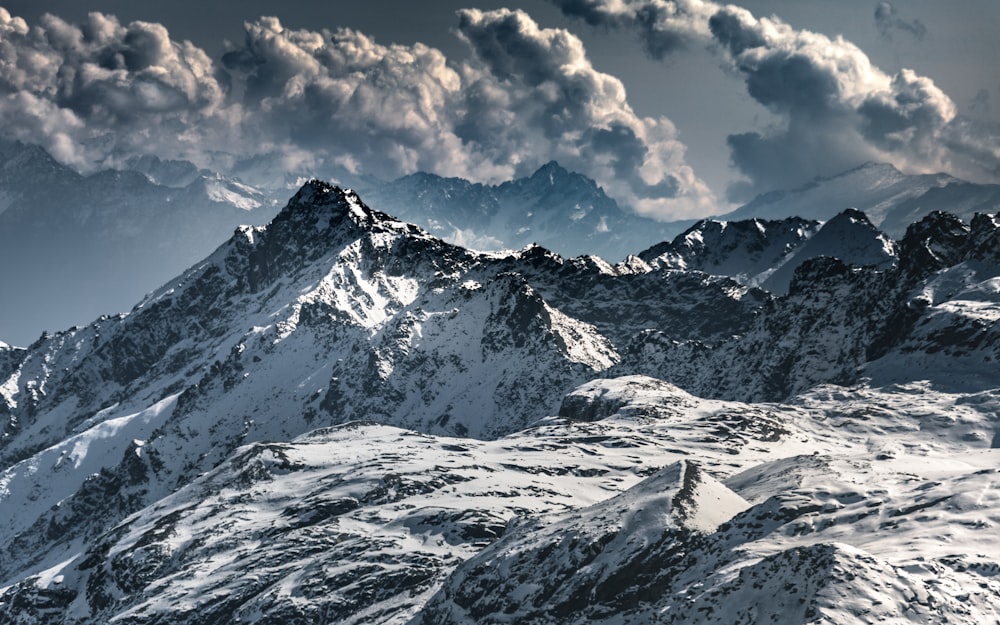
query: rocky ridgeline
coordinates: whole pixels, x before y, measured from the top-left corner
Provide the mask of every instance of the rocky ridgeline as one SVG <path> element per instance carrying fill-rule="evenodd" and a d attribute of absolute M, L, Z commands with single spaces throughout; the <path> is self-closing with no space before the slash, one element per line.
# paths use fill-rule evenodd
<path fill-rule="evenodd" d="M 719 407 L 717 400 L 792 402 L 822 385 L 932 384 L 937 392 L 976 393 L 968 419 L 948 430 L 955 444 L 985 449 L 994 438 L 990 390 L 997 387 L 996 277 L 1000 274 L 997 219 L 983 214 L 970 223 L 936 212 L 913 224 L 898 243 L 879 235 L 863 215 L 851 210 L 804 238 L 789 233 L 816 227 L 801 223 L 736 225 L 738 257 L 786 249 L 796 259 L 786 295 L 778 296 L 733 277 L 638 258 L 614 266 L 594 256 L 566 259 L 536 246 L 505 254 L 472 253 L 369 207 L 353 192 L 313 180 L 266 226 L 242 227 L 212 255 L 143 300 L 129 313 L 43 337 L 25 350 L 0 346 L 0 492 L 4 540 L 0 550 L 0 622 L 159 623 L 261 622 L 403 622 L 441 589 L 426 613 L 449 623 L 523 609 L 503 602 L 537 582 L 505 578 L 501 596 L 482 590 L 499 583 L 484 560 L 518 568 L 560 548 L 557 588 L 540 585 L 521 616 L 562 622 L 654 608 L 659 593 L 693 593 L 694 586 L 654 572 L 686 567 L 675 552 L 711 553 L 717 595 L 746 601 L 724 570 L 744 556 L 726 556 L 725 521 L 744 508 L 735 504 L 709 523 L 706 502 L 755 498 L 717 480 L 780 456 L 781 445 L 797 444 L 797 454 L 846 447 L 869 454 L 836 430 L 805 430 L 797 408 L 778 419 L 766 406 Z M 774 565 L 804 570 L 862 564 L 891 577 L 896 565 L 823 542 L 773 550 L 740 571 L 766 585 Z M 350 453 L 371 428 L 326 430 L 356 420 L 403 428 L 377 438 L 371 461 L 345 458 L 337 470 L 311 454 Z M 808 597 L 787 615 L 794 623 L 829 610 L 849 578 L 801 589 Z M 604 405 L 573 390 L 590 381 L 639 373 L 671 382 L 626 382 L 631 391 L 591 389 L 620 398 Z M 654 520 L 633 484 L 670 462 L 707 457 L 739 460 L 676 465 L 659 474 Z M 909 420 L 869 431 L 869 443 L 891 431 L 934 431 L 934 420 L 914 427 Z M 727 266 L 709 247 L 687 246 L 686 264 L 712 257 L 705 270 Z M 695 593 L 674 616 L 718 612 Z M 545 513 L 556 517 L 501 530 L 511 518 Z M 445 584 L 457 565 L 503 534 L 505 538 L 475 559 Z M 644 430 L 679 414 L 694 421 L 650 433 Z M 535 441 L 559 413 L 573 425 Z M 867 233 L 862 245 L 837 256 L 837 241 L 855 242 L 852 232 Z M 409 436 L 420 442 L 417 456 L 396 453 Z M 251 545 L 288 549 L 285 556 L 268 558 Z M 608 434 L 608 418 L 639 424 Z M 954 399 L 946 411 L 937 403 L 932 414 L 964 414 Z M 580 586 L 570 572 L 593 563 Z M 813 411 L 832 423 L 840 407 Z M 339 473 L 345 466 L 367 477 L 359 481 Z M 936 594 L 915 581 L 907 592 Z M 461 500 L 480 498 L 485 515 Z M 773 246 L 757 235 L 781 232 Z M 467 491 L 464 478 L 483 480 Z M 643 544 L 628 542 L 634 527 Z M 697 232 L 723 231 L 705 223 Z M 466 471 L 487 465 L 486 475 Z"/>

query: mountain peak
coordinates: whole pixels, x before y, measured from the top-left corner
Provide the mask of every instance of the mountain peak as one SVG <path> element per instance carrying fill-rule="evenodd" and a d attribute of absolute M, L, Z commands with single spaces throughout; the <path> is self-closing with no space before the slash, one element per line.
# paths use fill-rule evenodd
<path fill-rule="evenodd" d="M 318 179 L 314 179 L 305 183 L 276 217 L 273 222 L 289 221 L 296 223 L 310 221 L 320 227 L 326 226 L 321 219 L 329 219 L 328 225 L 341 224 L 346 220 L 365 229 L 374 229 L 378 225 L 387 226 L 394 231 L 407 226 L 392 217 L 368 207 L 354 191 Z"/>
<path fill-rule="evenodd" d="M 312 179 L 305 183 L 293 197 L 289 203 L 289 206 L 298 205 L 327 205 L 338 202 L 342 198 L 346 196 L 347 192 L 338 186 L 318 179 Z"/>
<path fill-rule="evenodd" d="M 582 177 L 578 174 L 574 174 L 563 167 L 555 160 L 551 160 L 539 168 L 529 179 L 535 183 L 539 182 L 554 186 L 572 176 Z"/>
<path fill-rule="evenodd" d="M 867 215 L 862 211 L 856 208 L 850 207 L 845 209 L 832 218 L 830 221 L 841 220 L 846 220 L 852 223 L 857 223 L 866 224 L 874 227 Z"/>
<path fill-rule="evenodd" d="M 841 173 L 825 177 L 817 177 L 817 181 L 829 180 L 839 178 L 847 177 L 857 173 L 868 172 L 875 172 L 894 175 L 903 175 L 901 171 L 891 163 L 872 161 L 868 161 L 862 164 Z"/>
<path fill-rule="evenodd" d="M 536 173 L 536 174 L 545 172 L 546 173 L 554 172 L 563 173 L 563 172 L 568 173 L 568 171 L 563 167 L 555 160 L 550 160 L 539 168 Z"/>
<path fill-rule="evenodd" d="M 900 243 L 900 252 L 901 264 L 905 269 L 922 275 L 931 273 L 960 261 L 965 252 L 970 227 L 956 215 L 939 211 L 932 211 L 919 221 L 913 223 L 907 228 L 906 233 Z"/>

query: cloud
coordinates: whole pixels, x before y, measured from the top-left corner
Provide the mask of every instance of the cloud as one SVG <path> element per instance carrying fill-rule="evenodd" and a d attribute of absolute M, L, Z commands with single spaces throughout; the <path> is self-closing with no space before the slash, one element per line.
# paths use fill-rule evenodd
<path fill-rule="evenodd" d="M 744 77 L 749 95 L 784 120 L 784 125 L 764 133 L 751 133 L 729 137 L 733 163 L 751 179 L 754 193 L 802 182 L 813 176 L 833 174 L 849 166 L 869 160 L 889 161 L 906 170 L 935 171 L 954 169 L 962 146 L 960 141 L 946 145 L 946 136 L 956 137 L 948 128 L 956 118 L 956 105 L 929 79 L 905 68 L 891 77 L 877 68 L 860 48 L 840 37 L 831 38 L 821 34 L 795 29 L 776 18 L 756 18 L 745 10 L 730 6 L 722 8 L 709 20 L 714 39 L 722 45 L 730 65 Z"/>
<path fill-rule="evenodd" d="M 772 112 L 779 121 L 767 129 L 730 135 L 727 140 L 734 166 L 748 178 L 730 189 L 730 200 L 742 201 L 767 190 L 797 186 L 817 176 L 830 175 L 869 160 L 890 162 L 906 171 L 944 171 L 972 179 L 995 179 L 1000 161 L 995 145 L 1000 145 L 998 133 L 977 134 L 968 121 L 958 117 L 954 103 L 930 80 L 906 68 L 890 76 L 873 65 L 866 54 L 848 40 L 793 28 L 777 17 L 759 18 L 739 7 L 699 1 L 694 11 L 691 4 L 666 0 L 551 0 L 567 13 L 607 28 L 633 28 L 651 49 L 657 28 L 644 23 L 653 6 L 656 15 L 665 16 L 662 31 L 688 27 L 688 40 L 701 40 L 717 52 L 724 67 L 743 78 L 749 96 Z M 917 36 L 919 22 L 903 23 L 887 2 L 875 14 L 893 29 L 904 28 Z"/>
<path fill-rule="evenodd" d="M 191 129 L 216 125 L 224 119 L 225 89 L 216 76 L 213 63 L 205 53 L 188 42 L 173 42 L 163 26 L 139 21 L 123 27 L 114 17 L 92 12 L 83 24 L 72 25 L 53 15 L 44 14 L 39 25 L 30 29 L 23 20 L 0 8 L 0 122 L 17 138 L 42 144 L 66 162 L 87 168 L 120 154 L 160 146 L 175 153 L 198 152 L 205 137 Z"/>
<path fill-rule="evenodd" d="M 981 88 L 974 97 L 970 101 L 969 109 L 973 114 L 982 115 L 988 115 L 991 109 L 990 98 L 990 91 L 985 88 Z"/>
<path fill-rule="evenodd" d="M 461 125 L 462 139 L 499 155 L 503 160 L 538 167 L 543 154 L 559 160 L 564 166 L 596 178 L 612 196 L 645 214 L 663 217 L 702 214 L 714 207 L 714 196 L 684 162 L 684 146 L 676 139 L 676 129 L 668 119 L 641 118 L 629 107 L 624 86 L 617 78 L 595 70 L 587 58 L 581 40 L 562 29 L 542 29 L 523 12 L 504 10 L 494 11 L 460 10 L 458 31 L 472 48 L 477 65 L 486 69 L 470 82 L 465 115 Z M 509 119 L 499 118 L 490 111 L 505 111 L 514 115 Z"/>
<path fill-rule="evenodd" d="M 922 41 L 928 32 L 926 26 L 918 20 L 907 21 L 901 18 L 895 8 L 890 2 L 882 1 L 877 4 L 874 14 L 876 26 L 880 35 L 887 40 L 891 40 L 893 31 L 906 33 Z"/>
<path fill-rule="evenodd" d="M 593 68 L 579 39 L 562 29 L 542 29 L 523 11 L 459 11 L 457 33 L 469 46 L 471 57 L 457 62 L 426 46 L 383 46 L 361 33 L 347 29 L 317 32 L 285 29 L 275 17 L 246 24 L 246 41 L 223 56 L 223 64 L 246 88 L 245 108 L 275 135 L 275 151 L 285 151 L 276 138 L 289 136 L 294 146 L 349 170 L 390 177 L 419 170 L 492 181 L 528 174 L 552 158 L 599 181 L 616 199 L 646 214 L 664 217 L 704 212 L 715 203 L 712 194 L 684 163 L 684 150 L 669 119 L 640 119 L 630 108 L 622 82 Z"/>
<path fill-rule="evenodd" d="M 603 0 L 552 0 L 565 14 L 581 18 L 592 25 L 613 28 L 630 28 L 636 30 L 647 54 L 656 59 L 663 59 L 672 53 L 699 42 L 708 36 L 707 20 L 719 8 L 714 3 L 701 0 L 654 0 L 616 1 L 610 2 Z"/>
<path fill-rule="evenodd" d="M 316 168 L 333 165 L 355 172 L 389 177 L 419 170 L 488 174 L 493 173 L 487 163 L 471 164 L 463 159 L 463 144 L 454 131 L 455 113 L 464 86 L 461 75 L 438 50 L 419 44 L 412 46 L 382 46 L 363 33 L 348 29 L 318 32 L 285 28 L 273 17 L 247 23 L 244 45 L 225 54 L 222 62 L 244 89 L 243 108 L 259 130 L 261 142 L 255 153 L 282 155 L 289 165 Z"/>
<path fill-rule="evenodd" d="M 5 135 L 45 146 L 63 161 L 85 170 L 115 164 L 141 154 L 183 159 L 239 175 L 250 181 L 276 183 L 305 176 L 374 175 L 387 178 L 420 171 L 493 182 L 527 174 L 550 159 L 593 177 L 616 199 L 640 212 L 663 218 L 705 214 L 715 208 L 715 198 L 684 161 L 684 150 L 669 119 L 638 117 L 630 106 L 622 82 L 593 68 L 579 39 L 563 29 L 541 29 L 524 11 L 459 11 L 456 34 L 468 44 L 468 56 L 455 59 L 425 45 L 383 45 L 358 30 L 288 29 L 274 16 L 246 22 L 244 41 L 229 46 L 217 63 L 193 44 L 174 40 L 162 25 L 140 21 L 122 25 L 115 17 L 94 12 L 77 25 L 47 14 L 33 27 L 0 8 L 0 121 Z"/>

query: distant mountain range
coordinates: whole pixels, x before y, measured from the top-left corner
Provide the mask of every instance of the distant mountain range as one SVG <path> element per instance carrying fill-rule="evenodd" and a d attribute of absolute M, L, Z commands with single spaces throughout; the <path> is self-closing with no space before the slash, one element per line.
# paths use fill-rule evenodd
<path fill-rule="evenodd" d="M 37 339 L 43 329 L 53 331 L 89 322 L 104 313 L 126 310 L 152 288 L 204 257 L 242 223 L 266 223 L 280 204 L 267 193 L 215 176 L 196 174 L 180 188 L 155 184 L 144 174 L 132 171 L 105 171 L 85 177 L 59 163 L 39 147 L 0 141 L 0 291 L 4 294 L 0 311 L 0 335 L 7 341 L 24 345 Z"/>
<path fill-rule="evenodd" d="M 486 185 L 455 178 L 446 178 L 424 173 L 414 174 L 389 182 L 361 183 L 358 189 L 373 205 L 404 220 L 420 225 L 433 234 L 457 244 L 483 250 L 518 249 L 530 244 L 538 244 L 565 256 L 596 255 L 614 262 L 675 234 L 678 227 L 626 212 L 592 180 L 580 174 L 569 172 L 553 160 L 528 177 L 494 185 Z"/>
<path fill-rule="evenodd" d="M 718 217 L 719 220 L 778 219 L 795 216 L 814 220 L 825 221 L 846 208 L 855 208 L 865 213 L 873 224 L 892 237 L 900 238 L 911 223 L 934 211 L 948 212 L 968 221 L 977 213 L 995 213 L 1000 211 L 1000 185 L 970 183 L 942 174 L 907 175 L 888 164 L 869 163 L 830 178 L 819 178 L 799 188 L 775 191 L 763 194 L 736 210 Z"/>
<path fill-rule="evenodd" d="M 886 257 L 870 226 L 878 227 L 891 238 L 900 238 L 909 223 L 935 210 L 946 210 L 969 221 L 974 213 L 1000 210 L 1000 186 L 970 184 L 942 175 L 907 176 L 887 165 L 867 165 L 798 189 L 768 193 L 728 215 L 701 222 L 661 223 L 624 211 L 591 180 L 550 162 L 528 177 L 492 186 L 419 172 L 390 182 L 364 178 L 354 184 L 372 204 L 449 242 L 480 250 L 519 249 L 534 243 L 566 257 L 594 254 L 615 263 L 635 254 L 652 263 L 655 249 L 673 250 L 652 264 L 668 268 L 695 268 L 783 294 L 795 267 L 809 257 L 831 253 L 858 263 L 881 265 Z M 151 156 L 130 160 L 125 171 L 105 171 L 86 177 L 60 164 L 38 146 L 0 142 L 0 289 L 5 294 L 0 313 L 0 339 L 26 346 L 41 334 L 87 323 L 102 314 L 126 310 L 148 291 L 205 257 L 240 225 L 263 225 L 291 192 L 286 189 L 257 188 L 181 161 L 164 161 Z M 830 226 L 821 237 L 792 256 L 787 254 L 818 231 L 818 226 L 850 206 L 865 212 L 869 229 L 842 236 L 861 236 L 853 252 L 826 239 L 834 236 Z M 719 238 L 709 245 L 715 258 L 694 258 L 696 243 L 691 237 Z M 776 225 L 792 216 L 806 221 Z M 757 225 L 731 225 L 753 219 Z M 749 232 L 764 226 L 767 234 Z"/>
<path fill-rule="evenodd" d="M 856 210 L 843 211 L 827 221 L 704 222 L 666 245 L 614 265 L 590 255 L 567 260 L 537 245 L 505 253 L 471 252 L 369 206 L 354 192 L 311 180 L 266 225 L 241 227 L 221 246 L 123 313 L 45 336 L 26 348 L 0 348 L 0 624 L 378 623 L 736 623 L 986 622 L 1000 605 L 996 537 L 1000 338 L 1000 220 L 982 213 L 969 221 L 934 211 L 893 241 Z M 777 296 L 748 283 L 772 280 L 792 262 L 786 295 Z"/>
<path fill-rule="evenodd" d="M 759 287 L 778 295 L 787 293 L 795 270 L 808 260 L 824 256 L 833 257 L 851 265 L 888 269 L 896 263 L 896 246 L 891 238 L 874 227 L 865 214 L 854 209 L 847 209 L 824 223 L 795 217 L 778 220 L 753 219 L 741 221 L 702 220 L 671 241 L 659 244 L 639 254 L 639 258 L 653 267 L 675 270 L 696 270 L 715 275 L 729 276 L 743 284 Z"/>
<path fill-rule="evenodd" d="M 286 189 L 257 188 L 198 168 L 189 163 L 146 157 L 130 161 L 126 171 L 104 171 L 86 177 L 57 162 L 40 147 L 0 141 L 0 288 L 7 294 L 0 310 L 0 335 L 9 342 L 25 345 L 37 339 L 43 329 L 53 331 L 85 323 L 104 313 L 125 310 L 150 290 L 210 253 L 239 226 L 264 224 L 291 192 Z M 492 186 L 418 173 L 392 182 L 366 181 L 370 194 L 383 206 L 449 240 L 481 249 L 516 249 L 535 242 L 568 254 L 589 253 L 620 257 L 658 242 L 669 230 L 667 226 L 623 212 L 593 181 L 550 163 L 530 177 Z"/>

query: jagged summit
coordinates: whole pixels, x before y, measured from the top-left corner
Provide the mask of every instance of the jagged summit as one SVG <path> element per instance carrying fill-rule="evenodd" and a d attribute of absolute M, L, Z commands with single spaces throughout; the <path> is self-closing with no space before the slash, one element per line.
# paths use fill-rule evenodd
<path fill-rule="evenodd" d="M 236 267 L 246 261 L 252 285 L 257 283 L 257 278 L 268 276 L 275 278 L 288 272 L 296 272 L 320 258 L 361 237 L 382 234 L 394 236 L 405 235 L 406 240 L 422 240 L 439 247 L 452 247 L 414 225 L 403 222 L 390 215 L 371 208 L 353 191 L 316 178 L 304 184 L 266 227 L 240 227 L 228 245 L 233 250 L 243 250 L 229 260 L 229 266 Z"/>
<path fill-rule="evenodd" d="M 294 220 L 326 214 L 338 220 L 349 216 L 357 225 L 393 220 L 387 215 L 373 210 L 363 203 L 355 192 L 318 179 L 313 179 L 305 183 L 278 214 L 274 221 Z"/>
<path fill-rule="evenodd" d="M 709 219 L 699 221 L 671 241 L 663 242 L 640 253 L 639 257 L 653 268 L 672 270 L 693 270 L 730 277 L 744 284 L 757 286 L 777 295 L 786 293 L 795 269 L 808 259 L 824 256 L 835 257 L 850 265 L 871 266 L 884 269 L 896 262 L 896 245 L 891 238 L 874 226 L 864 212 L 854 208 L 846 208 L 824 223 L 795 217 L 773 220 L 755 218 L 736 221 Z"/>
<path fill-rule="evenodd" d="M 865 213 L 852 207 L 842 211 L 823 224 L 819 229 L 766 274 L 756 283 L 773 293 L 783 294 L 789 291 L 794 272 L 807 261 L 822 257 L 832 257 L 847 265 L 871 267 L 882 270 L 892 267 L 897 261 L 897 245 L 891 238 L 873 225 Z"/>
<path fill-rule="evenodd" d="M 599 188 L 595 181 L 579 173 L 571 172 L 554 160 L 551 160 L 537 169 L 527 180 L 530 185 L 537 186 L 547 186 L 558 190 L 568 185 L 578 186 L 594 192 Z"/>
<path fill-rule="evenodd" d="M 978 216 L 971 225 L 936 213 L 913 228 L 903 256 L 927 260 L 899 267 L 864 213 L 847 209 L 824 224 L 797 221 L 705 224 L 679 243 L 681 261 L 724 264 L 775 253 L 829 252 L 801 264 L 789 294 L 779 297 L 723 276 L 634 262 L 615 266 L 594 257 L 564 258 L 537 245 L 514 252 L 479 253 L 451 244 L 370 207 L 355 192 L 313 179 L 266 225 L 241 227 L 227 242 L 125 314 L 44 336 L 25 350 L 0 349 L 0 536 L 0 622 L 62 623 L 69 613 L 82 625 L 116 621 L 186 625 L 243 620 L 261 625 L 297 622 L 387 623 L 594 622 L 694 622 L 714 609 L 714 623 L 732 623 L 758 609 L 756 587 L 788 591 L 797 581 L 855 592 L 856 587 L 810 563 L 862 566 L 873 555 L 892 563 L 861 569 L 891 583 L 901 570 L 924 571 L 946 590 L 980 576 L 997 597 L 995 546 L 981 560 L 958 561 L 954 553 L 991 535 L 978 504 L 995 475 L 974 473 L 963 452 L 987 453 L 996 434 L 1000 231 L 996 216 Z M 964 531 L 922 564 L 897 549 L 941 536 L 944 526 Z M 855 264 L 845 254 L 855 242 L 888 265 Z M 954 453 L 957 478 L 942 475 L 930 453 Z M 937 604 L 987 609 L 997 601 L 984 595 Z M 775 622 L 805 623 L 807 607 L 792 596 L 786 607 L 801 612 Z M 736 247 L 717 255 L 710 237 L 735 236 Z M 861 492 L 858 476 L 885 489 Z M 841 540 L 867 553 L 826 547 Z M 927 488 L 913 481 L 914 467 L 925 472 Z M 843 530 L 862 524 L 861 541 Z"/>
<path fill-rule="evenodd" d="M 955 215 L 939 211 L 934 211 L 909 226 L 900 244 L 901 252 L 901 264 L 906 270 L 925 272 L 934 271 L 959 262 L 965 254 L 971 227 Z"/>
<path fill-rule="evenodd" d="M 779 220 L 753 219 L 738 221 L 701 220 L 670 241 L 659 244 L 640 253 L 639 257 L 654 267 L 672 270 L 696 270 L 715 275 L 729 276 L 744 284 L 759 285 L 822 227 L 820 222 L 791 217 Z"/>

